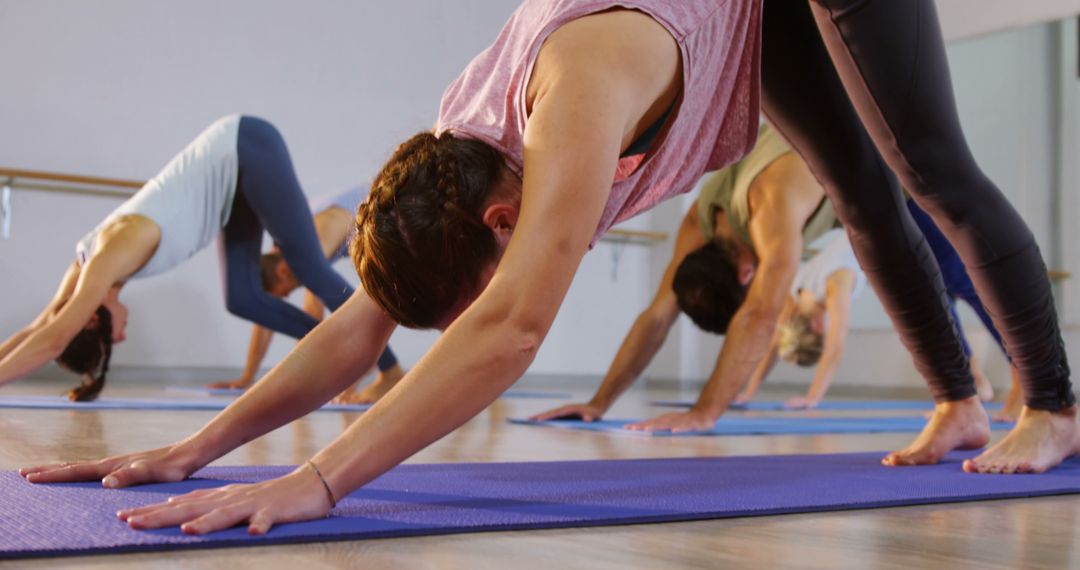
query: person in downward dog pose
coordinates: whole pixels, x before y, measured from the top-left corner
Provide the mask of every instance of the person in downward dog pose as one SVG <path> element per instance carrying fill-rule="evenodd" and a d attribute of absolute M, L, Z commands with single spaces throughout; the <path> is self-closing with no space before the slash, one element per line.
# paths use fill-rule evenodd
<path fill-rule="evenodd" d="M 309 200 L 310 209 L 314 214 L 313 223 L 322 253 L 331 264 L 349 255 L 349 247 L 355 228 L 354 215 L 365 193 L 361 188 L 350 188 L 340 193 Z M 357 392 L 354 387 L 347 389 L 335 399 L 335 403 L 358 404 L 371 404 L 383 395 L 405 375 L 392 350 L 383 351 L 376 365 L 378 374 L 373 382 L 362 391 Z M 263 254 L 260 260 L 262 286 L 265 291 L 278 298 L 285 298 L 302 285 L 280 252 L 280 246 L 275 245 L 273 251 Z M 256 324 L 253 329 L 244 369 L 240 378 L 234 380 L 207 384 L 209 389 L 247 389 L 255 379 L 273 336 L 273 331 Z M 325 315 L 325 306 L 315 294 L 306 289 L 304 297 L 303 310 L 316 321 L 321 321 Z"/>
<path fill-rule="evenodd" d="M 741 403 L 750 402 L 779 359 L 805 367 L 816 366 L 816 371 L 805 396 L 792 398 L 784 403 L 787 408 L 815 408 L 821 403 L 830 385 L 843 353 L 846 341 L 852 300 L 864 289 L 866 278 L 859 267 L 843 230 L 831 230 L 823 239 L 828 242 L 810 259 L 801 264 L 795 275 L 788 300 L 781 314 L 766 356 L 758 365 L 746 386 L 735 401 Z"/>
<path fill-rule="evenodd" d="M 217 239 L 222 264 L 226 306 L 231 313 L 270 329 L 301 339 L 318 321 L 262 288 L 259 257 L 264 230 L 274 238 L 296 279 L 333 310 L 341 305 L 353 290 L 331 267 L 322 253 L 303 194 L 294 173 L 284 141 L 272 124 L 254 117 L 231 115 L 214 122 L 132 197 L 113 212 L 77 244 L 75 260 L 65 274 L 55 295 L 38 318 L 0 345 L 0 386 L 21 377 L 51 360 L 83 376 L 82 384 L 68 393 L 72 400 L 93 400 L 104 386 L 113 344 L 125 340 L 128 311 L 118 298 L 128 280 L 155 276 L 175 267 Z"/>
<path fill-rule="evenodd" d="M 742 305 L 759 266 L 782 268 L 792 281 L 760 281 L 753 286 L 786 299 L 766 356 L 758 365 L 736 402 L 749 401 L 774 364 L 781 344 L 786 344 L 792 358 L 813 364 L 821 360 L 807 396 L 786 402 L 791 407 L 814 407 L 821 401 L 839 362 L 846 336 L 850 301 L 866 281 L 845 236 L 832 239 L 828 248 L 800 267 L 799 258 L 810 244 L 833 232 L 836 219 L 830 202 L 803 162 L 767 123 L 761 127 L 758 144 L 746 159 L 705 177 L 696 204 L 687 211 L 678 233 L 675 250 L 652 302 L 636 319 L 595 396 L 587 403 L 565 405 L 532 417 L 541 420 L 576 416 L 591 422 L 602 417 L 618 397 L 636 380 L 658 351 L 681 310 L 703 330 L 725 335 L 733 315 Z M 944 239 L 932 240 L 934 252 L 948 276 L 947 287 L 950 298 L 971 291 L 971 285 L 956 254 Z M 973 363 L 982 398 L 992 398 L 992 386 Z M 925 215 L 920 218 L 928 234 L 941 235 Z M 979 309 L 978 298 L 973 294 L 963 297 Z M 829 311 L 828 328 L 824 328 L 823 311 Z M 787 235 L 787 242 L 767 237 Z M 802 343 L 781 342 L 782 337 Z"/>
<path fill-rule="evenodd" d="M 766 357 L 755 370 L 748 384 L 735 400 L 741 403 L 751 401 L 779 359 L 802 366 L 816 366 L 816 372 L 806 395 L 788 400 L 784 406 L 790 408 L 813 408 L 818 406 L 826 394 L 843 353 L 848 327 L 851 301 L 862 289 L 866 281 L 865 275 L 859 266 L 846 236 L 839 229 L 830 231 L 838 235 L 825 237 L 830 242 L 800 267 L 795 277 L 788 303 L 783 310 Z M 986 314 L 954 251 L 950 258 L 948 241 L 937 242 L 927 237 L 944 277 L 952 316 L 974 375 L 978 396 L 984 403 L 993 400 L 994 388 L 981 369 L 965 337 L 956 308 L 956 300 L 963 299 L 981 316 Z M 928 237 L 934 231 L 940 235 L 933 223 L 912 201 L 908 203 L 913 215 L 921 214 L 920 227 Z M 987 329 L 996 339 L 1000 338 L 990 322 Z"/>
<path fill-rule="evenodd" d="M 337 501 L 473 417 L 525 372 L 549 329 L 585 251 L 612 225 L 691 187 L 704 172 L 732 163 L 751 149 L 756 138 L 760 2 L 749 0 L 667 2 L 659 0 L 526 0 L 493 45 L 478 56 L 444 94 L 437 131 L 418 134 L 398 147 L 375 181 L 366 203 L 358 210 L 353 256 L 364 286 L 290 353 L 288 358 L 197 433 L 172 446 L 93 461 L 26 468 L 21 473 L 34 483 L 102 478 L 106 487 L 179 480 L 230 450 L 318 407 L 371 366 L 397 324 L 444 329 L 444 334 L 404 379 L 329 446 L 287 475 L 264 482 L 197 491 L 161 504 L 123 510 L 117 515 L 135 529 L 179 526 L 186 533 L 204 533 L 244 523 L 251 533 L 264 534 L 275 524 L 327 516 Z M 746 337 L 747 327 L 733 327 L 724 351 L 756 347 L 759 333 Z M 721 413 L 749 371 L 740 375 L 724 374 L 728 394 L 711 413 Z M 769 337 L 752 353 L 756 365 Z M 924 276 L 931 297 L 942 293 Z M 972 444 L 948 439 L 941 446 Z M 947 316 L 946 304 L 937 298 L 937 307 Z"/>

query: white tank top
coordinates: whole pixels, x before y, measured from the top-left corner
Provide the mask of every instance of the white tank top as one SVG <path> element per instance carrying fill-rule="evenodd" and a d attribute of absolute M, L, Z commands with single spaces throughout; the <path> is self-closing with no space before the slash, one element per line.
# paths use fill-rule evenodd
<path fill-rule="evenodd" d="M 77 261 L 82 265 L 92 256 L 99 233 L 112 222 L 124 216 L 135 214 L 147 217 L 160 227 L 161 237 L 155 253 L 130 279 L 157 275 L 175 267 L 209 245 L 228 222 L 237 186 L 238 168 L 237 141 L 240 115 L 231 115 L 218 120 L 206 129 L 134 195 L 110 214 L 76 245 Z"/>
<path fill-rule="evenodd" d="M 820 300 L 825 300 L 828 277 L 842 269 L 849 269 L 855 274 L 855 283 L 852 295 L 853 300 L 866 285 L 867 280 L 857 261 L 846 233 L 843 229 L 833 229 L 823 235 L 809 246 L 819 248 L 818 253 L 800 265 L 794 280 L 791 291 L 796 297 L 801 290 L 807 290 Z"/>

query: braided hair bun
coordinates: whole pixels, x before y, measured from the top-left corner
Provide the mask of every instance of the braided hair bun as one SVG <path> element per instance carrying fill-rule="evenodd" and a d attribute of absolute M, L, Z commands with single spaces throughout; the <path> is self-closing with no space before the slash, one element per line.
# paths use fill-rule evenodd
<path fill-rule="evenodd" d="M 482 221 L 482 209 L 498 179 L 503 161 L 500 153 L 487 144 L 445 133 L 437 137 L 429 132 L 421 132 L 400 145 L 377 176 L 366 201 L 359 207 L 356 218 L 357 236 L 353 241 L 351 254 L 364 287 L 370 297 L 401 325 L 413 328 L 432 328 L 465 296 L 478 293 L 480 277 L 485 267 L 495 261 L 499 249 L 493 233 Z"/>

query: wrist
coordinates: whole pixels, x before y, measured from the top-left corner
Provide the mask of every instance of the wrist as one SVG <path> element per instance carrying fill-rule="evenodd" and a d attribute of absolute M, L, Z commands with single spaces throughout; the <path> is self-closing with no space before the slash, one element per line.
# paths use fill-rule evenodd
<path fill-rule="evenodd" d="M 314 478 L 316 482 L 314 484 L 317 488 L 321 489 L 326 500 L 327 510 L 330 510 L 336 507 L 338 502 L 338 497 L 326 479 L 317 465 L 313 460 L 309 460 L 297 468 L 296 472 L 308 471 Z"/>
<path fill-rule="evenodd" d="M 723 415 L 724 409 L 722 408 L 718 410 L 716 406 L 698 401 L 695 405 L 690 408 L 690 412 L 696 414 L 709 421 L 715 422 Z"/>
<path fill-rule="evenodd" d="M 611 399 L 607 398 L 597 395 L 592 398 L 587 404 L 589 407 L 593 407 L 602 412 L 606 412 L 610 408 L 611 404 Z"/>
<path fill-rule="evenodd" d="M 194 438 L 188 438 L 172 446 L 169 453 L 189 475 L 216 459 L 218 455 L 212 454 L 206 446 L 202 445 Z"/>

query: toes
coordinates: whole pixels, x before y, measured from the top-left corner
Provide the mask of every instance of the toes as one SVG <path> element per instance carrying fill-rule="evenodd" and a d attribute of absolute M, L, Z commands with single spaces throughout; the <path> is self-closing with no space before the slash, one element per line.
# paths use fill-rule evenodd
<path fill-rule="evenodd" d="M 909 456 L 899 452 L 893 452 L 882 459 L 882 464 L 886 466 L 895 467 L 914 465 Z"/>

